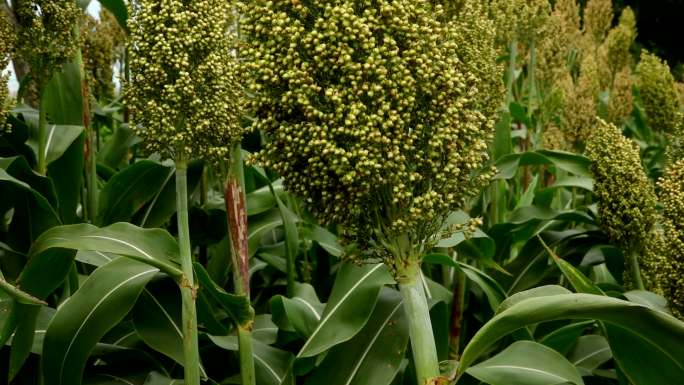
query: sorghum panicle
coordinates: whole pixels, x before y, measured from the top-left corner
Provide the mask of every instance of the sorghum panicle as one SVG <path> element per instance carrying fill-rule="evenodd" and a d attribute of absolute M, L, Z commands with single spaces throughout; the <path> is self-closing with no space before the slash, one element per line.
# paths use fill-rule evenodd
<path fill-rule="evenodd" d="M 244 52 L 251 79 L 249 86 L 256 94 L 250 105 L 258 116 L 254 126 L 266 132 L 270 140 L 255 159 L 283 175 L 288 189 L 304 197 L 312 210 L 322 222 L 342 224 L 344 238 L 372 248 L 381 255 L 393 238 L 406 235 L 414 246 L 434 235 L 448 212 L 463 206 L 488 177 L 488 173 L 477 176 L 487 158 L 487 143 L 492 134 L 492 114 L 499 102 L 492 95 L 500 95 L 500 70 L 495 64 L 494 29 L 479 0 L 466 0 L 459 13 L 450 20 L 442 7 L 425 0 L 379 0 L 372 5 L 362 0 L 312 1 L 289 1 L 243 2 L 242 11 L 246 18 L 242 29 L 251 44 Z"/>
<path fill-rule="evenodd" d="M 39 88 L 44 86 L 50 80 L 53 71 L 57 69 L 66 62 L 72 59 L 78 47 L 76 32 L 73 26 L 80 21 L 82 13 L 74 0 L 15 0 L 13 5 L 18 27 L 16 40 L 22 43 L 17 45 L 17 53 L 30 64 L 32 77 L 37 83 Z"/>
<path fill-rule="evenodd" d="M 637 81 L 637 85 L 641 98 L 642 105 L 646 114 L 648 123 L 651 129 L 671 134 L 676 133 L 682 124 L 682 113 L 676 88 L 674 79 L 667 64 L 655 55 L 642 50 L 641 59 L 636 69 Z"/>
<path fill-rule="evenodd" d="M 497 31 L 496 39 L 499 46 L 504 47 L 510 42 L 514 40 L 529 44 L 529 43 L 539 41 L 546 31 L 548 18 L 551 11 L 550 3 L 546 0 L 493 0 L 490 5 L 490 10 L 491 16 Z"/>
<path fill-rule="evenodd" d="M 588 0 L 584 9 L 583 18 L 583 23 L 584 47 L 588 52 L 595 51 L 605 38 L 612 24 L 613 14 L 612 0 Z"/>
<path fill-rule="evenodd" d="M 624 136 L 616 126 L 599 119 L 587 143 L 587 155 L 593 162 L 591 168 L 595 180 L 594 195 L 598 204 L 598 214 L 601 227 L 613 243 L 629 253 L 640 252 L 656 222 L 656 197 L 654 189 L 643 168 L 641 162 L 638 145 Z"/>
<path fill-rule="evenodd" d="M 9 91 L 8 86 L 9 74 L 2 73 L 9 63 L 11 54 L 13 50 L 15 39 L 11 26 L 4 13 L 0 14 L 0 133 L 8 128 L 6 120 L 7 115 L 11 107 L 11 102 L 9 99 Z"/>
<path fill-rule="evenodd" d="M 89 15 L 84 15 L 81 31 L 81 47 L 85 71 L 91 91 L 91 95 L 97 100 L 112 98 L 114 93 L 113 72 L 113 66 L 117 58 L 117 51 L 125 42 L 125 33 L 112 14 L 103 9 L 100 14 L 100 21 Z"/>
<path fill-rule="evenodd" d="M 147 149 L 177 156 L 181 154 L 218 160 L 225 159 L 232 143 L 240 140 L 243 130 L 239 120 L 241 91 L 237 76 L 237 67 L 231 44 L 233 40 L 229 34 L 230 9 L 225 2 L 214 0 L 167 1 L 141 0 L 131 3 L 129 24 L 130 32 L 129 47 L 131 79 L 125 91 L 131 110 L 131 119 L 136 131 L 144 140 Z"/>

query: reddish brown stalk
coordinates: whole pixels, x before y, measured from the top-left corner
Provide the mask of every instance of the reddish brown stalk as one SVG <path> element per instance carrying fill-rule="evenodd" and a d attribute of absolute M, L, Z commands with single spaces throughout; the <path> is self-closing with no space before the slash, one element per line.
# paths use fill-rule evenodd
<path fill-rule="evenodd" d="M 230 243 L 232 261 L 236 272 L 236 293 L 249 296 L 250 291 L 249 286 L 249 262 L 247 237 L 248 231 L 245 198 L 237 178 L 229 177 L 224 184 L 224 196 L 228 226 L 228 232 Z"/>

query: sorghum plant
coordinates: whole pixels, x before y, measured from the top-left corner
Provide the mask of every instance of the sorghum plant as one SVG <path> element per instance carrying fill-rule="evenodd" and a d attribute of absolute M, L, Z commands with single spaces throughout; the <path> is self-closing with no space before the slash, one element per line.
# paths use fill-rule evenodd
<path fill-rule="evenodd" d="M 427 305 L 420 278 L 421 257 L 440 236 L 440 228 L 448 213 L 462 207 L 487 179 L 490 173 L 478 174 L 487 158 L 487 142 L 491 135 L 491 116 L 498 103 L 500 71 L 495 63 L 494 30 L 480 1 L 465 1 L 462 10 L 451 20 L 440 5 L 420 0 L 377 1 L 374 6 L 359 0 L 325 1 L 317 0 L 309 2 L 246 2 L 241 6 L 246 19 L 242 27 L 250 43 L 244 53 L 251 76 L 249 86 L 256 94 L 250 104 L 257 116 L 254 128 L 263 130 L 270 140 L 255 159 L 284 176 L 287 188 L 304 197 L 314 214 L 325 223 L 340 223 L 344 241 L 355 244 L 361 258 L 380 258 L 391 267 L 404 297 L 418 379 L 421 384 L 440 375 Z"/>
<path fill-rule="evenodd" d="M 14 37 L 8 20 L 4 13 L 0 15 L 0 68 L 4 68 L 8 65 L 14 42 Z M 8 99 L 9 90 L 7 86 L 9 75 L 5 74 L 0 74 L 0 133 L 6 128 L 6 117 L 10 106 L 10 102 Z"/>
<path fill-rule="evenodd" d="M 622 135 L 617 127 L 598 118 L 598 122 L 587 144 L 587 155 L 593 162 L 591 169 L 595 179 L 594 196 L 598 203 L 598 214 L 601 227 L 611 241 L 627 253 L 633 284 L 638 288 L 644 290 L 644 285 L 641 278 L 639 257 L 644 251 L 644 246 L 651 235 L 657 220 L 655 191 L 642 166 L 638 145 Z"/>
<path fill-rule="evenodd" d="M 38 171 L 42 174 L 46 173 L 45 145 L 47 140 L 46 127 L 46 112 L 42 102 L 42 92 L 55 71 L 63 64 L 73 58 L 78 47 L 78 32 L 75 28 L 81 17 L 81 13 L 74 1 L 64 0 L 19 0 L 12 3 L 17 26 L 17 41 L 21 42 L 17 47 L 17 54 L 29 64 L 32 78 L 36 85 L 41 102 L 38 127 L 39 131 Z"/>
<path fill-rule="evenodd" d="M 675 134 L 682 122 L 682 113 L 680 104 L 674 79 L 670 71 L 669 67 L 664 61 L 653 54 L 643 51 L 641 55 L 641 59 L 636 69 L 637 79 L 637 84 L 641 98 L 641 101 L 646 114 L 649 126 L 654 130 L 664 132 L 670 134 Z"/>
<path fill-rule="evenodd" d="M 229 10 L 223 2 L 215 0 L 169 1 L 142 0 L 130 3 L 130 41 L 129 45 L 131 78 L 126 93 L 131 109 L 131 119 L 137 133 L 144 138 L 147 149 L 170 155 L 176 163 L 176 194 L 179 242 L 184 280 L 180 282 L 183 306 L 183 327 L 186 385 L 199 385 L 199 360 L 195 295 L 187 206 L 187 165 L 191 156 L 218 162 L 228 155 L 232 144 L 240 140 L 242 130 L 238 120 L 239 110 L 238 90 L 235 78 L 235 61 L 231 51 L 228 29 L 230 18 Z"/>

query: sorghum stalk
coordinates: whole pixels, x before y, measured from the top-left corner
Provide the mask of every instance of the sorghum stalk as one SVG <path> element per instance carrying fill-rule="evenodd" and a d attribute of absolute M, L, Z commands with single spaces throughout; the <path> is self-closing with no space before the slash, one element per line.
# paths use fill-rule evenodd
<path fill-rule="evenodd" d="M 634 287 L 639 290 L 645 290 L 645 286 L 642 279 L 640 270 L 638 254 L 634 252 L 630 252 L 629 256 L 629 260 L 630 270 L 634 284 Z"/>
<path fill-rule="evenodd" d="M 247 224 L 246 201 L 244 190 L 244 174 L 240 142 L 233 144 L 230 152 L 229 169 L 224 188 L 224 199 L 228 224 L 228 232 L 233 270 L 234 285 L 236 294 L 243 295 L 249 299 L 250 295 L 249 276 L 249 262 L 247 238 Z M 255 374 L 253 358 L 253 351 L 251 333 L 252 326 L 251 321 L 244 325 L 237 325 L 240 368 L 241 381 L 243 385 L 255 385 Z"/>
<path fill-rule="evenodd" d="M 195 308 L 196 291 L 193 272 L 188 216 L 187 179 L 187 161 L 183 153 L 176 158 L 176 190 L 177 220 L 181 266 L 184 275 L 180 285 L 182 304 L 182 323 L 184 366 L 184 377 L 186 385 L 200 385 L 200 368 L 198 341 L 196 307 Z"/>
<path fill-rule="evenodd" d="M 410 263 L 402 273 L 402 278 L 398 279 L 399 286 L 403 299 L 404 308 L 408 320 L 411 345 L 416 373 L 419 385 L 428 384 L 430 380 L 440 376 L 438 357 L 429 313 L 429 309 L 422 282 L 420 266 L 418 263 Z"/>
<path fill-rule="evenodd" d="M 38 164 L 37 162 L 38 173 L 42 175 L 46 175 L 47 168 L 46 159 L 47 132 L 46 121 L 46 112 L 45 107 L 44 98 L 41 91 L 39 110 L 38 133 Z"/>

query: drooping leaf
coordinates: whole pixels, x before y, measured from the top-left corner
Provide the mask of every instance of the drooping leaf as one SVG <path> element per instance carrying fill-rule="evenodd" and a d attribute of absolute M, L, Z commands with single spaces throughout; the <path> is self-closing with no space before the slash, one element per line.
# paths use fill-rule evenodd
<path fill-rule="evenodd" d="M 381 293 L 375 308 L 364 328 L 352 339 L 336 346 L 330 350 L 321 364 L 306 382 L 307 385 L 389 385 L 394 378 L 403 358 L 408 342 L 408 326 L 400 294 L 394 290 L 384 288 Z"/>
<path fill-rule="evenodd" d="M 200 290 L 201 294 L 205 294 L 213 299 L 223 310 L 227 312 L 232 321 L 236 325 L 244 325 L 252 321 L 254 316 L 254 311 L 251 307 L 250 301 L 246 296 L 233 294 L 228 293 L 215 283 L 211 279 L 202 265 L 196 262 L 194 266 L 198 281 L 200 285 Z"/>
<path fill-rule="evenodd" d="M 46 385 L 78 385 L 82 382 L 83 371 L 90 352 L 103 335 L 122 319 L 133 306 L 144 286 L 159 270 L 146 264 L 124 258 L 119 258 L 99 268 L 89 276 L 81 288 L 58 309 L 50 324 L 46 333 L 43 351 L 43 372 Z"/>
<path fill-rule="evenodd" d="M 304 338 L 308 338 L 313 332 L 316 326 L 320 321 L 324 311 L 325 305 L 321 303 L 317 296 L 314 288 L 308 284 L 297 283 L 295 287 L 294 296 L 290 298 L 278 295 L 273 297 L 269 302 L 274 321 L 281 329 L 296 332 Z"/>
<path fill-rule="evenodd" d="M 253 339 L 253 353 L 255 368 L 256 381 L 257 385 L 274 385 L 289 384 L 286 380 L 293 361 L 294 357 L 290 352 L 269 346 L 258 340 Z M 226 350 L 234 351 L 238 351 L 238 341 L 236 336 L 233 335 L 229 336 L 208 336 L 214 344 Z"/>
<path fill-rule="evenodd" d="M 554 350 L 543 345 L 529 341 L 517 341 L 495 356 L 485 361 L 467 369 L 467 373 L 480 380 L 492 385 L 550 385 L 565 384 L 584 385 L 583 380 L 576 368 L 564 357 Z"/>
<path fill-rule="evenodd" d="M 465 349 L 461 358 L 460 374 L 464 371 L 490 346 L 502 337 L 524 326 L 559 319 L 596 319 L 616 328 L 615 338 L 609 337 L 609 341 L 615 357 L 619 361 L 616 346 L 621 341 L 639 341 L 640 349 L 631 349 L 631 356 L 639 355 L 640 363 L 644 364 L 643 357 L 649 357 L 657 366 L 639 365 L 642 376 L 630 378 L 638 385 L 645 384 L 654 385 L 674 383 L 684 376 L 684 346 L 678 342 L 684 338 L 684 323 L 669 315 L 642 305 L 610 297 L 587 294 L 558 294 L 556 295 L 527 298 L 500 312 L 477 332 Z M 632 337 L 628 339 L 617 338 L 621 331 L 622 336 L 627 333 Z M 648 354 L 642 354 L 648 346 Z M 649 382 L 643 382 L 647 377 Z"/>
<path fill-rule="evenodd" d="M 161 191 L 173 172 L 173 168 L 148 160 L 143 160 L 128 167 L 115 175 L 105 184 L 100 193 L 99 205 L 97 221 L 101 225 L 108 225 L 121 221 L 130 221 L 133 215 L 146 203 L 152 199 Z"/>
<path fill-rule="evenodd" d="M 174 238 L 169 235 L 166 231 L 158 229 L 143 229 L 128 223 L 118 223 L 102 228 L 87 224 L 80 224 L 55 227 L 46 232 L 32 245 L 29 255 L 31 260 L 26 269 L 48 271 L 50 262 L 41 256 L 46 252 L 55 249 L 88 250 L 127 256 L 144 262 L 157 267 L 174 278 L 178 278 L 182 273 L 175 262 L 179 260 L 178 246 Z"/>
<path fill-rule="evenodd" d="M 297 357 L 311 357 L 323 352 L 334 346 L 351 338 L 365 325 L 375 305 L 381 287 L 394 282 L 389 273 L 386 266 L 381 264 L 358 267 L 350 265 L 344 265 L 338 273 L 332 292 L 319 322 L 309 338 L 302 347 Z"/>
<path fill-rule="evenodd" d="M 602 336 L 593 334 L 579 337 L 575 346 L 568 356 L 569 361 L 578 368 L 583 376 L 587 376 L 592 375 L 597 368 L 612 358 L 612 353 L 607 340 Z"/>

